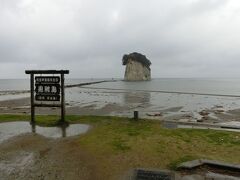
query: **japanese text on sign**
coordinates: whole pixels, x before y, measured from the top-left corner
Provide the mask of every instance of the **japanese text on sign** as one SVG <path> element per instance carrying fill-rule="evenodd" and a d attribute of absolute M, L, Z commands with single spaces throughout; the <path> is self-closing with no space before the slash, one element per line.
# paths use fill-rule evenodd
<path fill-rule="evenodd" d="M 60 77 L 56 76 L 38 76 L 36 77 L 35 78 L 35 91 L 36 95 L 35 96 L 35 100 L 40 101 L 60 101 L 60 86 L 59 81 L 60 83 Z"/>
<path fill-rule="evenodd" d="M 56 76 L 36 76 L 35 78 L 35 82 L 38 83 L 59 83 L 60 81 L 60 77 Z"/>

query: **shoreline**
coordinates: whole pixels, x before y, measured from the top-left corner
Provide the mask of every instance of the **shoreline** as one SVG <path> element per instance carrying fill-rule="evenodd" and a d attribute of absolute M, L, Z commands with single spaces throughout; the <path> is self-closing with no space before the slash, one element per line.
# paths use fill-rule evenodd
<path fill-rule="evenodd" d="M 139 111 L 140 118 L 151 119 L 162 121 L 170 121 L 182 123 L 203 123 L 210 124 L 229 123 L 236 122 L 237 128 L 240 121 L 240 105 L 239 96 L 229 95 L 225 95 L 193 93 L 158 91 L 135 90 L 119 88 L 110 88 L 88 87 L 86 85 L 96 84 L 108 82 L 115 82 L 120 80 L 105 80 L 101 81 L 97 81 L 77 84 L 66 85 L 66 114 L 71 115 L 87 115 L 108 116 L 129 117 L 133 117 L 133 111 Z M 8 99 L 0 100 L 0 114 L 10 114 L 14 113 L 26 114 L 30 113 L 30 97 L 20 97 L 21 93 L 26 95 L 30 91 L 26 90 L 27 91 L 1 91 L 9 94 L 5 95 Z M 58 114 L 59 110 L 56 108 L 37 108 L 36 113 L 49 115 L 54 114 Z M 16 98 L 11 98 L 16 94 Z M 231 124 L 225 126 L 235 126 Z"/>
<path fill-rule="evenodd" d="M 224 123 L 216 124 L 209 123 L 189 122 L 184 122 L 173 120 L 166 120 L 162 119 L 162 120 L 151 119 L 143 118 L 145 119 L 140 119 L 137 121 L 146 121 L 144 120 L 151 121 L 156 121 L 162 124 L 163 128 L 170 129 L 203 129 L 223 131 L 236 132 L 240 132 L 240 122 L 237 126 L 233 125 L 224 125 Z M 0 125 L 1 123 L 16 122 L 27 122 L 31 123 L 30 120 L 31 119 L 27 120 L 27 117 L 30 118 L 30 114 L 15 113 L 9 114 L 11 113 L 2 113 L 4 114 L 0 114 L 0 119 L 2 115 L 3 116 L 8 116 L 8 117 L 9 120 L 0 121 Z M 79 116 L 84 118 L 85 117 L 99 117 L 118 118 L 130 118 L 128 119 L 134 121 L 134 118 L 115 116 L 102 116 L 82 115 L 66 115 L 66 118 L 70 116 Z M 11 117 L 12 116 L 22 116 L 20 117 L 24 119 L 18 120 L 10 120 L 9 117 Z M 42 114 L 38 114 L 35 116 L 53 116 L 57 118 L 58 116 L 56 115 Z M 56 120 L 56 125 L 53 124 L 49 127 L 57 127 L 58 125 L 57 121 Z M 76 124 L 74 123 L 70 123 L 72 122 L 67 119 L 65 120 L 70 124 Z"/>
<path fill-rule="evenodd" d="M 159 90 L 146 90 L 136 89 L 118 88 L 113 88 L 95 87 L 83 87 L 81 86 L 86 86 L 96 84 L 108 82 L 112 82 L 123 81 L 123 80 L 110 79 L 112 80 L 103 80 L 99 81 L 87 82 L 82 83 L 65 85 L 64 87 L 66 88 L 70 88 L 79 87 L 89 89 L 107 90 L 111 90 L 115 91 L 117 90 L 129 92 L 129 91 L 138 92 L 153 92 L 170 94 L 174 94 L 191 95 L 207 96 L 226 97 L 240 98 L 240 95 L 222 94 L 205 93 L 195 92 L 189 92 L 177 91 Z M 0 96 L 6 95 L 10 95 L 21 94 L 30 93 L 30 90 L 2 90 L 4 91 L 0 91 Z"/>
<path fill-rule="evenodd" d="M 140 112 L 139 118 L 159 121 L 160 122 L 173 124 L 175 125 L 169 128 L 177 128 L 178 125 L 185 125 L 185 128 L 194 128 L 198 127 L 203 128 L 217 128 L 223 130 L 227 130 L 231 129 L 240 130 L 240 121 L 237 119 L 240 118 L 240 109 L 237 109 L 224 112 L 220 111 L 221 112 L 215 112 L 218 117 L 222 116 L 226 120 L 217 122 L 215 121 L 208 120 L 211 110 L 205 110 L 197 113 L 202 115 L 201 121 L 192 120 L 192 116 L 188 115 L 188 113 L 177 114 L 175 111 L 182 108 L 175 108 L 170 108 L 157 113 L 158 112 Z M 66 107 L 66 115 L 99 116 L 125 117 L 132 118 L 133 116 L 133 111 L 123 107 L 117 104 L 107 104 L 101 108 L 97 109 L 95 105 L 87 105 L 82 107 L 80 106 L 72 106 L 68 104 Z M 20 115 L 30 115 L 30 98 L 23 98 L 20 99 L 1 101 L 0 108 L 0 114 L 5 115 L 13 114 Z M 58 115 L 60 112 L 60 108 L 36 108 L 36 115 Z M 164 115 L 164 113 L 169 113 L 171 112 L 176 115 Z M 122 113 L 115 113 L 120 112 Z"/>

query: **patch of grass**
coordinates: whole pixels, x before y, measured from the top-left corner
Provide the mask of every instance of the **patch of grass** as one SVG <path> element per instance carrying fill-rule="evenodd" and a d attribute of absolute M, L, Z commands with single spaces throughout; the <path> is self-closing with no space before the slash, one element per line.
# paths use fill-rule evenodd
<path fill-rule="evenodd" d="M 101 123 L 105 124 L 109 122 L 110 120 L 112 121 L 125 120 L 123 119 L 128 120 L 128 118 L 111 117 L 107 116 L 106 117 L 102 116 L 85 116 L 71 115 L 67 115 L 66 118 L 66 122 L 73 123 L 85 123 L 96 124 Z M 54 115 L 36 115 L 35 117 L 35 121 L 37 125 L 44 126 L 49 126 L 49 127 L 58 125 L 60 118 L 60 116 Z M 0 114 L 0 122 L 22 121 L 29 121 L 29 123 L 31 119 L 30 115 L 16 114 Z"/>
<path fill-rule="evenodd" d="M 231 136 L 233 135 L 226 132 L 212 132 L 210 133 L 209 131 L 209 133 L 205 135 L 208 137 L 208 141 L 211 143 L 218 145 L 226 144 L 239 145 L 240 147 L 240 137 L 236 136 Z"/>
<path fill-rule="evenodd" d="M 148 124 L 150 123 L 144 123 L 144 121 L 140 123 L 138 122 L 131 122 L 130 120 L 130 122 L 126 124 L 126 126 L 121 127 L 123 128 L 116 128 L 116 130 L 117 132 L 125 134 L 129 136 L 136 136 L 145 134 L 149 132 L 151 132 L 152 129 L 150 125 Z"/>
<path fill-rule="evenodd" d="M 240 133 L 211 130 L 195 129 L 166 129 L 162 127 L 161 123 L 157 121 L 147 120 L 133 121 L 132 119 L 121 117 L 87 116 L 67 115 L 66 120 L 70 123 L 81 123 L 88 124 L 92 126 L 91 130 L 86 134 L 80 136 L 74 140 L 81 146 L 81 148 L 91 153 L 94 158 L 98 159 L 100 167 L 105 167 L 109 173 L 117 173 L 137 167 L 156 168 L 168 168 L 175 169 L 180 163 L 199 158 L 204 158 L 211 159 L 233 163 L 240 163 L 240 158 L 239 154 L 240 150 Z M 59 116 L 41 116 L 36 117 L 36 123 L 45 126 L 52 126 L 58 123 Z M 27 115 L 0 115 L 0 122 L 25 120 L 30 122 L 30 117 Z"/>
<path fill-rule="evenodd" d="M 43 126 L 53 126 L 57 125 L 57 124 L 59 120 L 59 116 L 51 115 L 46 115 L 48 116 L 42 115 L 38 115 L 34 118 L 36 118 L 36 124 Z M 0 122 L 4 122 L 19 121 L 29 121 L 29 123 L 31 119 L 30 115 L 11 114 L 1 114 L 0 117 Z"/>
<path fill-rule="evenodd" d="M 15 121 L 30 121 L 30 117 L 29 115 L 25 115 L 11 114 L 1 114 L 0 117 L 0 122 L 4 122 Z"/>
<path fill-rule="evenodd" d="M 129 147 L 126 143 L 126 140 L 121 139 L 123 138 L 118 137 L 114 139 L 113 140 L 111 144 L 114 148 L 116 151 L 126 151 L 130 149 L 130 145 Z"/>

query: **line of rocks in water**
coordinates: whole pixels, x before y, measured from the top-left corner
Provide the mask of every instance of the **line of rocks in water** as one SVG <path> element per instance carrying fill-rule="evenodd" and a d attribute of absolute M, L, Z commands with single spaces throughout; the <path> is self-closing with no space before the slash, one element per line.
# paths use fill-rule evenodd
<path fill-rule="evenodd" d="M 211 96 L 228 97 L 240 97 L 240 95 L 234 95 L 224 94 L 220 94 L 202 93 L 186 92 L 174 91 L 170 91 L 152 90 L 134 90 L 130 89 L 114 88 L 106 88 L 90 87 L 85 87 L 89 89 L 94 89 L 111 90 L 121 90 L 130 91 L 147 92 L 156 92 L 160 93 L 177 94 L 195 95 Z M 114 80 L 115 79 L 111 80 L 104 80 L 100 81 L 88 82 L 76 84 L 65 85 L 65 88 L 69 88 L 78 87 L 95 84 L 107 82 L 115 82 L 118 80 Z M 19 94 L 30 93 L 30 90 L 11 90 L 7 91 L 0 91 L 0 96 L 3 95 L 14 95 Z"/>
<path fill-rule="evenodd" d="M 66 85 L 65 88 L 79 87 L 82 86 L 95 84 L 107 82 L 115 82 L 118 80 L 103 80 L 101 81 L 88 82 L 84 83 L 74 84 L 70 85 Z"/>
<path fill-rule="evenodd" d="M 108 82 L 115 82 L 118 80 L 104 80 L 100 81 L 96 81 L 92 82 L 81 83 L 77 84 L 65 85 L 65 89 L 66 88 L 78 87 L 88 85 L 101 83 Z M 14 95 L 21 94 L 30 93 L 30 90 L 9 90 L 5 91 L 0 91 L 0 96 L 3 95 Z"/>

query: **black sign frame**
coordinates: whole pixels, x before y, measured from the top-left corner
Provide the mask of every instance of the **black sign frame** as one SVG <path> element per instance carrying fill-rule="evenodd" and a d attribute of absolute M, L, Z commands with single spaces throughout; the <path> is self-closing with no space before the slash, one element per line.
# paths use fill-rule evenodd
<path fill-rule="evenodd" d="M 65 74 L 69 74 L 69 70 L 26 70 L 25 72 L 26 74 L 30 74 L 30 81 L 31 101 L 31 123 L 35 123 L 35 107 L 60 107 L 61 109 L 61 117 L 60 122 L 63 123 L 65 122 L 65 101 L 64 80 L 64 76 Z M 37 101 L 41 101 L 56 102 L 60 102 L 60 104 L 40 103 L 35 102 Z M 43 89 L 39 92 L 39 89 L 40 85 Z M 45 87 L 48 87 L 49 91 L 45 91 Z M 53 86 L 56 91 L 53 91 Z M 34 75 L 39 75 L 37 76 Z"/>

